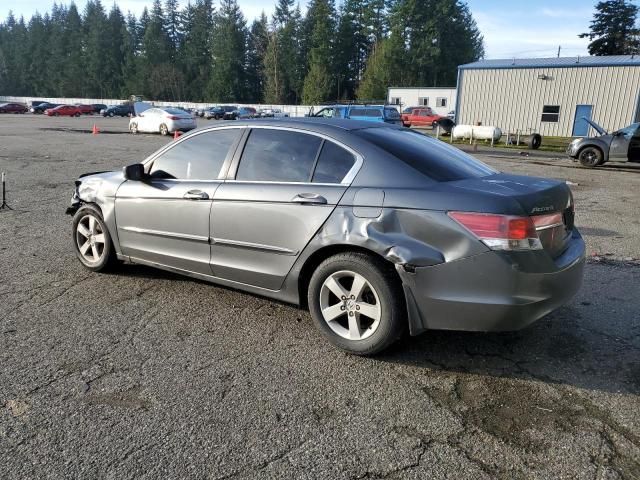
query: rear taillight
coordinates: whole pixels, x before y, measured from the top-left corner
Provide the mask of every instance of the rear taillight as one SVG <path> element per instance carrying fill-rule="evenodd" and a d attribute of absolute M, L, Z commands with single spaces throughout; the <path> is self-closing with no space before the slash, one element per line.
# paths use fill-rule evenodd
<path fill-rule="evenodd" d="M 530 217 L 464 212 L 448 212 L 449 216 L 472 233 L 486 245 L 493 250 L 538 250 L 543 248 L 537 233 L 534 223 Z"/>
<path fill-rule="evenodd" d="M 179 120 L 180 118 L 181 117 L 171 115 L 170 114 L 167 118 L 171 120 Z"/>

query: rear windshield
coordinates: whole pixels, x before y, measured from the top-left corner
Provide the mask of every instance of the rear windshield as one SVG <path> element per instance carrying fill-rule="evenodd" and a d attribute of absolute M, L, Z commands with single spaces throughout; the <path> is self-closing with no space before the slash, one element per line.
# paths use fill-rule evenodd
<path fill-rule="evenodd" d="M 372 143 L 388 152 L 426 176 L 438 182 L 452 181 L 465 179 L 482 177 L 498 173 L 487 165 L 462 151 L 443 142 L 420 133 L 406 129 L 384 128 L 370 128 L 354 131 L 355 134 L 365 138 Z"/>
<path fill-rule="evenodd" d="M 187 113 L 186 111 L 178 108 L 165 108 L 164 111 L 170 114 L 174 115 L 178 115 Z"/>

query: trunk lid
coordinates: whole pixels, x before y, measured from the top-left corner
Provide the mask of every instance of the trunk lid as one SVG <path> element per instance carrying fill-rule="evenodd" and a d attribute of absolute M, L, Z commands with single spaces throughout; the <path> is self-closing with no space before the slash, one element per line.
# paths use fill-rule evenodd
<path fill-rule="evenodd" d="M 447 183 L 455 189 L 500 196 L 515 200 L 522 209 L 522 214 L 531 217 L 534 222 L 539 224 L 536 229 L 541 242 L 545 250 L 554 258 L 562 254 L 567 247 L 574 227 L 574 208 L 572 195 L 568 186 L 563 182 L 549 179 L 505 174 L 502 173 L 485 177 L 467 179 Z M 490 212 L 510 214 L 513 212 Z M 552 217 L 554 221 L 543 221 Z"/>

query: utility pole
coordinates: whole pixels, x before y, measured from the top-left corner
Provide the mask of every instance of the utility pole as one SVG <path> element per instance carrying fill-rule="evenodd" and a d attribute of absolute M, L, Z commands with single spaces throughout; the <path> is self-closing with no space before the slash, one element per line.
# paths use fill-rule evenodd
<path fill-rule="evenodd" d="M 561 47 L 559 44 L 558 49 L 557 56 L 559 59 L 561 51 Z"/>

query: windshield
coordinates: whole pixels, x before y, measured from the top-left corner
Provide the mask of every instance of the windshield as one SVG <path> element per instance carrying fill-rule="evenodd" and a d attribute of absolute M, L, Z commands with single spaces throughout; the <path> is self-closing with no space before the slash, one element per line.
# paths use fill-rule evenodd
<path fill-rule="evenodd" d="M 483 177 L 499 173 L 487 165 L 462 151 L 441 141 L 411 130 L 390 128 L 371 128 L 353 132 L 365 138 L 431 179 L 441 182 Z"/>

